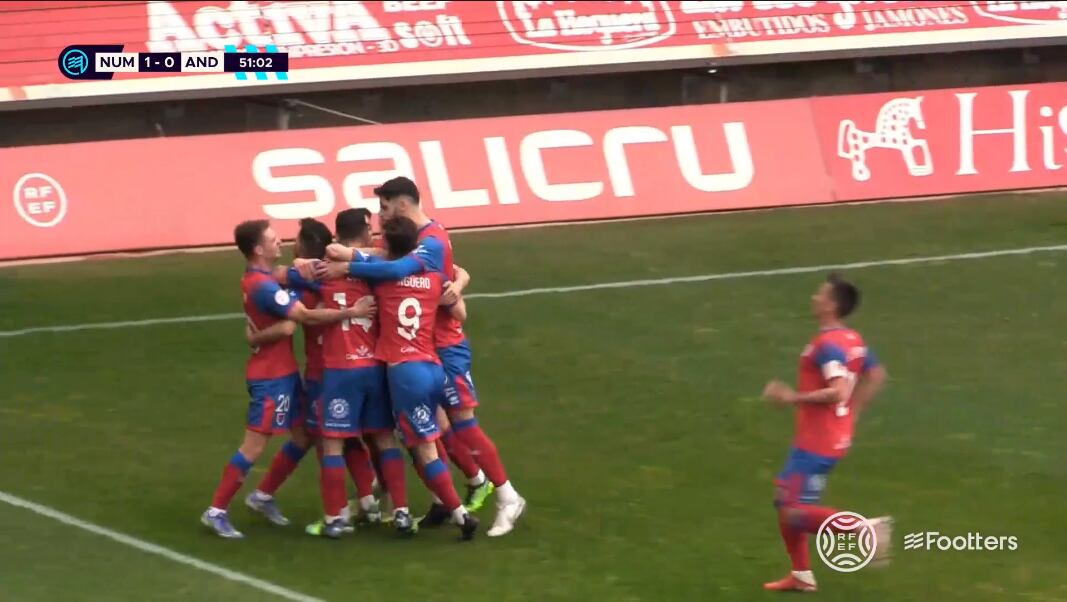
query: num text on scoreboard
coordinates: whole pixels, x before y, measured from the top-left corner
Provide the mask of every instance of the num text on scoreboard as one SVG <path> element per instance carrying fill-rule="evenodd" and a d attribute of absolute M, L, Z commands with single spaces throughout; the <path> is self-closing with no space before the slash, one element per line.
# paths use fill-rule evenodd
<path fill-rule="evenodd" d="M 238 52 L 209 51 L 199 52 L 150 53 L 146 52 L 97 52 L 94 56 L 94 70 L 98 73 L 148 72 L 198 73 L 222 73 L 227 72 L 244 73 L 255 72 L 266 73 L 288 72 L 288 54 L 279 52 Z"/>

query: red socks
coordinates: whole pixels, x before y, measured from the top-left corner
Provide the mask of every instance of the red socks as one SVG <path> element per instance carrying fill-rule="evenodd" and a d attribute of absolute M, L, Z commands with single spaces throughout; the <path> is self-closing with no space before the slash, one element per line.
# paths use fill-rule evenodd
<path fill-rule="evenodd" d="M 779 526 L 781 535 L 787 552 L 791 559 L 793 571 L 805 571 L 810 570 L 809 559 L 808 538 L 806 533 L 789 525 L 784 516 L 785 515 L 779 514 Z"/>
<path fill-rule="evenodd" d="M 460 508 L 461 502 L 447 468 L 440 459 L 435 459 L 426 465 L 422 473 L 424 482 L 429 489 L 441 500 L 443 505 L 450 511 Z"/>
<path fill-rule="evenodd" d="M 494 486 L 499 487 L 505 483 L 508 479 L 495 445 L 482 430 L 478 424 L 475 418 L 453 424 L 453 430 L 456 436 L 469 450 Z"/>
<path fill-rule="evenodd" d="M 375 472 L 371 462 L 368 450 L 362 443 L 356 440 L 349 440 L 345 442 L 344 459 L 349 473 L 354 481 L 358 497 L 362 498 L 373 494 L 373 484 L 375 477 Z"/>
<path fill-rule="evenodd" d="M 248 471 L 253 464 L 238 451 L 231 458 L 229 462 L 225 467 L 219 484 L 213 496 L 211 506 L 223 510 L 227 509 L 232 499 L 240 488 Z"/>
<path fill-rule="evenodd" d="M 779 512 L 779 528 L 783 542 L 792 562 L 793 571 L 810 571 L 808 541 L 808 533 L 817 533 L 822 524 L 831 516 L 837 513 L 836 509 L 826 507 L 805 505 L 791 505 L 782 507 Z M 789 511 L 800 514 L 799 519 L 788 520 L 786 515 Z"/>
<path fill-rule="evenodd" d="M 442 438 L 444 446 L 454 465 L 458 467 L 468 479 L 472 479 L 478 476 L 481 469 L 471 453 L 470 449 L 456 436 L 452 429 L 448 429 L 444 431 Z"/>
<path fill-rule="evenodd" d="M 838 510 L 826 507 L 807 505 L 794 506 L 802 512 L 803 518 L 800 524 L 795 526 L 806 533 L 817 533 L 822 524 L 831 516 L 839 512 Z"/>
<path fill-rule="evenodd" d="M 268 470 L 258 487 L 259 491 L 272 496 L 294 471 L 304 455 L 306 450 L 302 450 L 291 440 L 285 443 L 275 455 Z"/>
<path fill-rule="evenodd" d="M 408 501 L 406 495 L 406 477 L 403 456 L 399 448 L 392 448 L 381 451 L 380 456 L 381 473 L 385 487 L 390 497 L 394 508 L 408 508 Z"/>
<path fill-rule="evenodd" d="M 324 512 L 327 517 L 341 516 L 343 510 L 347 503 L 345 491 L 345 463 L 342 456 L 332 455 L 325 455 L 322 460 L 320 475 L 320 490 L 323 503 Z"/>

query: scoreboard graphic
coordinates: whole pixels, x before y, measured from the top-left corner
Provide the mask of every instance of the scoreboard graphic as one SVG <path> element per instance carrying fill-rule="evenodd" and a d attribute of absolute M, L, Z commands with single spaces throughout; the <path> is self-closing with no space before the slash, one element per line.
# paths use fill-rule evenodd
<path fill-rule="evenodd" d="M 261 47 L 249 45 L 239 49 L 232 45 L 226 46 L 224 51 L 192 52 L 122 52 L 123 45 L 75 45 L 66 47 L 58 56 L 59 71 L 70 80 L 110 80 L 118 73 L 234 73 L 237 80 L 250 80 L 249 74 L 254 74 L 255 79 L 261 81 L 270 79 L 270 74 L 279 81 L 288 81 L 288 53 L 280 52 L 273 44 Z"/>

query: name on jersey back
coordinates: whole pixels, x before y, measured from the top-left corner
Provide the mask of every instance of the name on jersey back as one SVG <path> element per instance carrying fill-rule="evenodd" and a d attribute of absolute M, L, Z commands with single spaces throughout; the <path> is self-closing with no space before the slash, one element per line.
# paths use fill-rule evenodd
<path fill-rule="evenodd" d="M 408 288 L 412 288 L 430 290 L 432 286 L 430 278 L 426 276 L 407 276 L 399 281 L 399 286 Z"/>

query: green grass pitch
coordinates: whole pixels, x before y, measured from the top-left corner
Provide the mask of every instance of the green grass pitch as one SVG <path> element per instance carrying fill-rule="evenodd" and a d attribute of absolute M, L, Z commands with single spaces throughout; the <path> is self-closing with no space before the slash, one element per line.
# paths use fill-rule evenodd
<path fill-rule="evenodd" d="M 769 377 L 792 378 L 798 354 L 814 329 L 806 308 L 820 274 L 781 275 L 504 298 L 471 299 L 469 328 L 483 424 L 496 441 L 515 484 L 529 501 L 527 516 L 510 537 L 460 544 L 451 529 L 401 541 L 388 530 L 364 530 L 340 542 L 311 539 L 300 528 L 320 513 L 315 464 L 307 461 L 277 495 L 295 525 L 276 529 L 235 504 L 232 516 L 245 541 L 223 541 L 208 535 L 198 522 L 224 463 L 239 442 L 246 403 L 242 371 L 246 353 L 240 319 L 0 338 L 0 490 L 123 533 L 324 600 L 517 601 L 636 601 L 773 600 L 759 586 L 788 570 L 771 505 L 772 481 L 789 445 L 792 416 L 757 399 Z M 889 387 L 862 418 L 851 455 L 831 474 L 824 502 L 871 516 L 890 513 L 897 519 L 896 556 L 888 569 L 836 575 L 813 558 L 823 601 L 1065 601 L 1067 444 L 1067 251 L 867 268 L 849 272 L 866 296 L 854 321 L 891 372 Z M 1067 244 L 1067 198 L 1053 193 L 734 214 L 456 234 L 456 260 L 474 274 L 473 293 Z M 234 251 L 0 269 L 0 332 L 34 326 L 239 312 L 241 259 Z M 269 601 L 268 594 L 0 503 L 0 600 L 18 602 Z M 1015 552 L 903 551 L 904 532 L 1018 536 Z M 412 474 L 408 477 L 417 510 L 428 500 Z M 248 480 L 256 482 L 267 464 L 263 459 Z"/>

